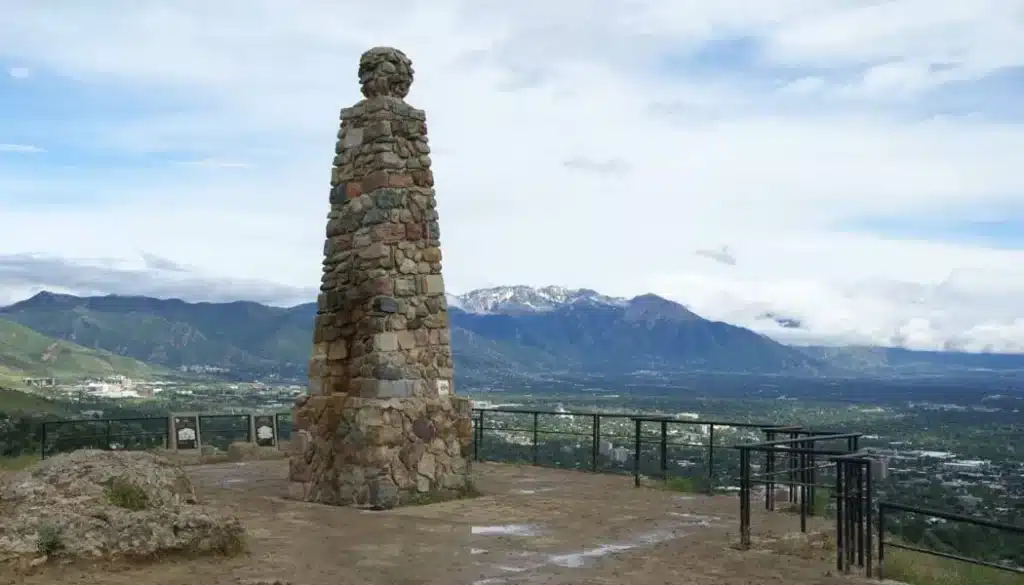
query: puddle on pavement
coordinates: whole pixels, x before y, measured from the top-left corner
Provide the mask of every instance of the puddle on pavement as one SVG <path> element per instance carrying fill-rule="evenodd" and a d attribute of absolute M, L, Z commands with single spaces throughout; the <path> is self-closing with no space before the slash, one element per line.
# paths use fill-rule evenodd
<path fill-rule="evenodd" d="M 560 567 L 573 568 L 579 568 L 584 566 L 587 558 L 597 558 L 611 554 L 636 548 L 636 545 L 626 544 L 609 544 L 605 545 L 601 545 L 595 548 L 576 553 L 558 555 L 554 555 L 549 558 L 550 563 Z"/>
<path fill-rule="evenodd" d="M 714 522 L 719 522 L 722 518 L 715 516 L 708 516 L 689 513 L 669 512 L 669 515 L 689 520 L 691 525 L 706 527 L 711 526 Z"/>
<path fill-rule="evenodd" d="M 687 536 L 689 533 L 675 530 L 671 531 L 666 530 L 646 533 L 625 541 L 601 544 L 595 547 L 569 553 L 550 554 L 522 551 L 508 556 L 521 558 L 527 561 L 521 563 L 507 562 L 491 565 L 495 569 L 505 573 L 521 574 L 549 567 L 576 568 L 586 567 L 588 561 L 620 552 L 627 551 Z"/>
<path fill-rule="evenodd" d="M 470 534 L 482 536 L 537 536 L 542 534 L 536 526 L 527 524 L 506 524 L 508 525 L 484 526 L 473 526 Z"/>
<path fill-rule="evenodd" d="M 669 513 L 678 519 L 669 527 L 636 535 L 630 538 L 603 543 L 587 548 L 571 552 L 554 554 L 529 551 L 505 550 L 504 560 L 488 565 L 490 569 L 517 578 L 547 568 L 557 567 L 564 568 L 582 568 L 600 558 L 687 537 L 695 533 L 693 528 L 703 528 L 713 526 L 718 517 L 687 513 Z M 473 527 L 473 533 L 479 535 L 503 535 L 532 536 L 536 534 L 536 527 L 529 525 L 504 525 L 506 526 Z M 474 583 L 483 585 L 509 582 L 507 578 L 491 577 Z"/>
<path fill-rule="evenodd" d="M 514 489 L 511 493 L 524 495 L 528 495 L 552 491 L 555 488 L 545 487 L 546 488 L 524 489 Z"/>

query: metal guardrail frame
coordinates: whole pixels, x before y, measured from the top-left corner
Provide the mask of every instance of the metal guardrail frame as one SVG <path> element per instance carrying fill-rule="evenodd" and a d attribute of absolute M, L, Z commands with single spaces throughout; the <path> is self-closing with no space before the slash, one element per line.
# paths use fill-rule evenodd
<path fill-rule="evenodd" d="M 600 412 L 491 408 L 473 408 L 474 435 L 473 446 L 473 460 L 481 461 L 481 448 L 488 430 L 531 434 L 532 463 L 539 466 L 538 449 L 541 435 L 557 435 L 579 437 L 589 437 L 591 441 L 590 471 L 597 472 L 601 439 L 608 437 L 601 434 L 601 419 L 630 420 L 633 424 L 632 437 L 620 435 L 610 438 L 633 439 L 633 467 L 634 485 L 639 487 L 641 483 L 640 458 L 643 445 L 657 445 L 659 449 L 659 465 L 660 479 L 668 480 L 668 451 L 670 447 L 694 447 L 708 450 L 707 469 L 707 490 L 710 494 L 715 489 L 715 447 L 729 447 L 715 444 L 715 428 L 722 427 L 757 429 L 774 428 L 772 424 L 716 420 L 684 419 L 663 416 Z M 566 416 L 591 419 L 590 432 L 573 432 L 546 430 L 540 428 L 540 416 Z M 708 442 L 699 444 L 669 441 L 669 426 L 708 426 Z M 532 423 L 528 428 L 487 426 L 487 413 L 532 416 Z M 659 424 L 658 438 L 654 440 L 644 439 L 644 424 Z"/>
<path fill-rule="evenodd" d="M 798 499 L 801 532 L 806 532 L 808 517 L 813 515 L 812 505 L 815 500 L 815 489 L 831 487 L 817 484 L 816 476 L 819 469 L 832 465 L 818 465 L 818 457 L 833 457 L 847 455 L 858 450 L 861 433 L 828 432 L 805 429 L 791 426 L 787 427 L 776 426 L 763 429 L 769 440 L 753 444 L 733 446 L 740 451 L 740 548 L 747 549 L 751 544 L 751 492 L 755 484 L 765 485 L 765 509 L 771 511 L 775 508 L 775 485 L 789 485 L 789 498 L 791 503 Z M 751 454 L 759 452 L 765 454 L 765 468 L 762 474 L 751 474 Z M 846 441 L 846 450 L 816 449 L 816 442 Z M 787 465 L 781 470 L 775 469 L 775 459 L 780 453 L 786 456 Z M 776 433 L 786 433 L 791 436 L 787 439 L 774 439 Z M 774 477 L 778 474 L 786 474 L 789 480 L 780 481 Z M 798 497 L 793 493 L 794 488 L 798 489 Z"/>
<path fill-rule="evenodd" d="M 1024 575 L 1024 568 L 1007 566 L 978 559 L 904 544 L 885 539 L 885 532 L 887 511 L 896 511 L 927 516 L 953 522 L 973 525 L 1024 536 L 1024 526 L 1013 525 L 976 517 L 972 517 L 888 501 L 879 501 L 878 506 L 878 579 L 884 579 L 884 567 L 886 547 L 901 549 L 966 563 L 978 566 L 982 566 L 1018 574 Z"/>
<path fill-rule="evenodd" d="M 60 427 L 76 425 L 96 425 L 104 428 L 101 432 L 84 436 L 86 441 L 75 446 L 77 448 L 88 446 L 105 450 L 114 450 L 118 439 L 154 437 L 163 437 L 162 444 L 166 449 L 169 439 L 168 416 L 145 417 L 81 418 L 44 421 L 39 425 L 40 459 L 54 453 L 50 451 L 48 440 Z M 116 424 L 145 423 L 163 422 L 160 431 L 144 432 L 118 432 L 115 428 Z M 198 415 L 200 425 L 206 420 L 243 419 L 252 415 L 249 413 L 202 413 Z M 275 435 L 280 439 L 283 416 L 290 419 L 290 414 L 274 413 Z M 247 424 L 244 431 L 246 441 L 252 442 L 251 426 Z M 55 453 L 64 451 L 58 448 Z"/>

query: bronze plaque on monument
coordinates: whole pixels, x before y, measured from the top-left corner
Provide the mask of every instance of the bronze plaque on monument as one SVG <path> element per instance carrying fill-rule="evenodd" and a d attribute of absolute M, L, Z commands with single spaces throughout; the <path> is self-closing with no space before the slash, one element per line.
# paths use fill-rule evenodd
<path fill-rule="evenodd" d="M 190 416 L 178 416 L 174 418 L 174 428 L 176 448 L 180 450 L 198 449 L 198 417 Z"/>
<path fill-rule="evenodd" d="M 253 429 L 255 434 L 255 443 L 261 447 L 272 447 L 276 445 L 276 433 L 275 416 L 271 415 L 256 415 L 254 419 Z"/>

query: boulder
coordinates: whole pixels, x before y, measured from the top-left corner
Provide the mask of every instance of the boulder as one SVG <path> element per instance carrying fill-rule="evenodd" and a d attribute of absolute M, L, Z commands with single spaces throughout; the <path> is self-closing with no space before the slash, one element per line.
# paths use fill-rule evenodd
<path fill-rule="evenodd" d="M 49 458 L 19 473 L 7 476 L 0 487 L 0 562 L 56 556 L 96 559 L 128 558 L 143 559 L 174 552 L 227 554 L 238 552 L 244 545 L 244 528 L 237 518 L 200 505 L 191 482 L 182 467 L 165 457 L 150 452 L 82 450 Z"/>

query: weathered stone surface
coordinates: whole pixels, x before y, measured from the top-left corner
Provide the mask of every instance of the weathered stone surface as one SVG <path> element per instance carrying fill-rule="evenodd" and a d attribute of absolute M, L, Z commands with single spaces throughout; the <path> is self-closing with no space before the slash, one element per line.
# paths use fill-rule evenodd
<path fill-rule="evenodd" d="M 145 452 L 81 450 L 47 459 L 23 472 L 7 478 L 0 487 L 0 560 L 6 561 L 44 555 L 98 559 L 119 557 L 147 558 L 166 553 L 218 553 L 237 552 L 244 542 L 244 529 L 238 519 L 199 505 L 191 483 L 183 468 L 164 457 Z"/>
<path fill-rule="evenodd" d="M 419 397 L 385 400 L 337 394 L 309 401 L 305 408 L 316 408 L 309 417 L 318 422 L 309 431 L 299 431 L 293 438 L 290 471 L 291 497 L 330 504 L 392 507 L 391 499 L 404 503 L 414 491 L 457 491 L 467 487 L 469 467 L 468 457 L 472 428 L 464 407 L 468 400 L 460 397 Z M 398 494 L 393 497 L 389 495 L 393 485 Z"/>
<path fill-rule="evenodd" d="M 365 504 L 383 508 L 400 503 L 416 492 L 458 490 L 467 483 L 470 412 L 468 402 L 451 394 L 453 370 L 448 319 L 441 265 L 442 256 L 425 113 L 404 103 L 414 76 L 410 60 L 399 50 L 378 47 L 363 54 L 358 73 L 365 99 L 342 111 L 332 173 L 322 277 L 309 371 L 311 395 L 296 402 L 290 468 L 292 497 L 331 504 Z"/>

